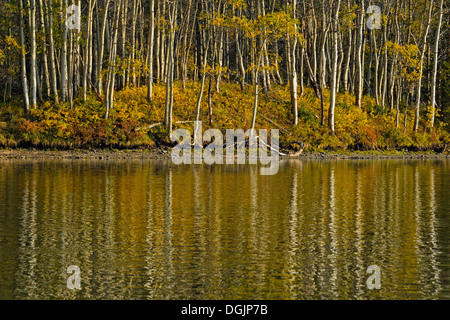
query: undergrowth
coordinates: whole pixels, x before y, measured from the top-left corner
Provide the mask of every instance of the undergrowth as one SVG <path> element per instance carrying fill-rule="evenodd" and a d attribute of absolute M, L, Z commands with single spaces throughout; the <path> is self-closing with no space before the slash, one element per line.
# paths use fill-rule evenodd
<path fill-rule="evenodd" d="M 86 101 L 75 99 L 72 107 L 67 103 L 43 103 L 25 115 L 19 100 L 0 104 L 0 146 L 9 148 L 26 147 L 53 149 L 128 148 L 153 148 L 169 144 L 167 128 L 160 125 L 148 130 L 144 129 L 149 125 L 164 121 L 165 99 L 165 86 L 157 83 L 154 87 L 154 98 L 152 103 L 148 103 L 146 99 L 147 87 L 133 88 L 126 88 L 116 93 L 114 107 L 108 119 L 104 118 L 105 108 L 94 94 L 89 95 Z M 449 143 L 450 139 L 448 124 L 440 122 L 435 128 L 428 127 L 430 110 L 422 109 L 420 128 L 418 132 L 412 132 L 414 112 L 411 107 L 407 112 L 406 131 L 404 127 L 404 107 L 402 109 L 398 128 L 396 125 L 396 111 L 377 106 L 373 98 L 369 96 L 363 97 L 361 110 L 354 105 L 354 96 L 342 93 L 337 95 L 335 120 L 335 135 L 331 134 L 326 126 L 321 126 L 320 115 L 320 102 L 312 89 L 306 88 L 304 94 L 298 98 L 299 124 L 294 127 L 292 110 L 289 98 L 289 90 L 287 86 L 275 86 L 268 92 L 260 94 L 256 129 L 280 129 L 280 147 L 286 149 L 296 149 L 298 140 L 306 143 L 308 150 L 314 152 L 330 150 L 376 150 L 380 151 L 399 150 L 419 151 L 424 150 L 439 150 Z M 249 87 L 242 91 L 237 84 L 222 82 L 220 88 L 220 92 L 212 91 L 212 123 L 209 125 L 207 89 L 204 93 L 200 118 L 203 122 L 203 130 L 213 127 L 223 130 L 240 128 L 246 130 L 251 126 L 253 107 L 253 89 Z M 197 101 L 200 85 L 195 82 L 188 82 L 183 90 L 180 82 L 174 85 L 173 129 L 183 127 L 193 131 Z M 329 96 L 329 91 L 324 91 L 325 109 L 325 125 Z"/>

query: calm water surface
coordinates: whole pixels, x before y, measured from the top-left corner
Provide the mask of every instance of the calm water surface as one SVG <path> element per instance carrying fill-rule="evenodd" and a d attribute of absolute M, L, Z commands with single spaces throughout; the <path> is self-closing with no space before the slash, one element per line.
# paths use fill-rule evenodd
<path fill-rule="evenodd" d="M 450 160 L 404 160 L 312 161 L 290 160 L 282 163 L 276 176 L 261 176 L 257 165 L 176 166 L 166 161 L 135 160 L 113 161 L 85 161 L 81 160 L 37 161 L 12 160 L 0 162 L 0 299 L 412 299 L 450 299 Z M 81 290 L 68 290 L 66 268 L 75 264 L 81 268 Z M 368 290 L 366 268 L 377 264 L 381 269 L 381 290 Z"/>

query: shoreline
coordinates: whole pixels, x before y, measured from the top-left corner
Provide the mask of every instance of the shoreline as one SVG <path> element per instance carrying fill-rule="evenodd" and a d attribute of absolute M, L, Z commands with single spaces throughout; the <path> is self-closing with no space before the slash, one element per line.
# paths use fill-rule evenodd
<path fill-rule="evenodd" d="M 64 159 L 79 160 L 83 159 L 88 160 L 116 160 L 139 159 L 170 160 L 171 148 L 160 148 L 158 149 L 139 149 L 107 150 L 103 149 L 97 150 L 60 150 L 54 151 L 27 149 L 0 149 L 0 160 L 28 159 L 31 160 L 35 159 L 44 160 L 62 160 Z M 444 153 L 424 152 L 410 152 L 390 151 L 386 152 L 378 151 L 332 151 L 328 152 L 304 152 L 297 156 L 280 156 L 281 160 L 290 159 L 319 160 L 346 160 L 379 159 L 450 159 L 450 155 L 448 152 Z"/>

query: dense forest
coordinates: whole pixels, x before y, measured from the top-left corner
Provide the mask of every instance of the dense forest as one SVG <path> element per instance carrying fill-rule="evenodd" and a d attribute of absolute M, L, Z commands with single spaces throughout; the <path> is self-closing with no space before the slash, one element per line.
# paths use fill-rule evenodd
<path fill-rule="evenodd" d="M 7 147 L 33 146 L 62 148 L 151 146 L 169 140 L 168 135 L 175 127 L 192 126 L 192 121 L 201 120 L 217 128 L 279 128 L 283 147 L 301 139 L 315 150 L 332 149 L 423 149 L 444 150 L 449 143 L 450 101 L 450 81 L 448 0 L 384 0 L 377 2 L 358 0 L 95 0 L 1 0 L 0 13 L 0 145 Z"/>

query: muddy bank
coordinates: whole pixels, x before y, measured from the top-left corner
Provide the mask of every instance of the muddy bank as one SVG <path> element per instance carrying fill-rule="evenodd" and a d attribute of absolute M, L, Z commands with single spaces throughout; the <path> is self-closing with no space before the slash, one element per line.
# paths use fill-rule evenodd
<path fill-rule="evenodd" d="M 305 153 L 298 156 L 297 159 L 315 159 L 319 160 L 324 159 L 356 159 L 354 160 L 363 159 L 450 159 L 450 155 L 447 153 L 430 153 L 408 152 L 395 154 L 391 153 L 375 153 L 371 154 L 367 153 L 351 152 L 346 152 L 344 153 Z M 281 157 L 284 158 L 293 158 L 291 157 Z"/>
<path fill-rule="evenodd" d="M 87 159 L 107 160 L 130 159 L 170 159 L 170 149 L 142 150 L 122 150 L 118 151 L 108 150 L 95 150 L 51 151 L 20 149 L 16 149 L 12 150 L 0 150 L 0 160 L 11 159 Z"/>
<path fill-rule="evenodd" d="M 28 149 L 16 149 L 10 150 L 6 149 L 0 150 L 0 160 L 13 159 L 88 159 L 107 160 L 130 159 L 170 159 L 171 148 L 159 148 L 161 149 L 137 150 L 90 150 L 58 151 L 48 151 Z M 281 159 L 310 159 L 314 160 L 337 159 L 450 159 L 450 153 L 407 152 L 387 153 L 380 152 L 374 153 L 350 152 L 344 151 L 342 152 L 326 152 L 321 153 L 305 152 L 295 157 L 289 156 L 281 156 Z"/>

